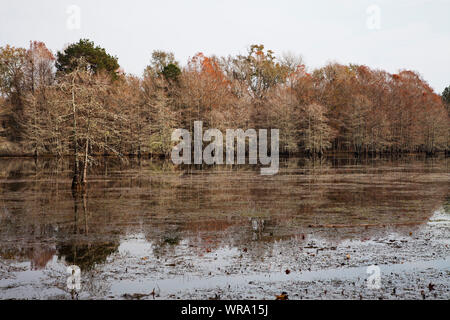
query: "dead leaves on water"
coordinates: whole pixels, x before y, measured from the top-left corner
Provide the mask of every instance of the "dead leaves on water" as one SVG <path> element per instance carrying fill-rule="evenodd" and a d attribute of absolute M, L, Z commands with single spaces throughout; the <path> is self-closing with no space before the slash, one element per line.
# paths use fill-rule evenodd
<path fill-rule="evenodd" d="M 276 295 L 276 300 L 289 300 L 288 298 L 288 294 L 286 292 L 282 292 L 280 295 Z"/>

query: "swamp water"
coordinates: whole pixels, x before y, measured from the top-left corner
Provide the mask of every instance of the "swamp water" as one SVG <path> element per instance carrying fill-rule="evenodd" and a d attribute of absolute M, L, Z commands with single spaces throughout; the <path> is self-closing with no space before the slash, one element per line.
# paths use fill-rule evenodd
<path fill-rule="evenodd" d="M 360 160 L 346 157 L 327 158 L 317 161 L 301 158 L 280 159 L 280 172 L 273 176 L 261 176 L 256 166 L 194 166 L 176 167 L 170 161 L 148 160 L 130 160 L 127 164 L 111 159 L 98 159 L 97 166 L 90 168 L 88 189 L 84 193 L 72 195 L 70 162 L 63 160 L 47 159 L 0 159 L 0 299 L 175 299 L 180 298 L 209 299 L 273 299 L 284 290 L 291 299 L 328 298 L 375 299 L 450 299 L 450 158 L 410 157 Z M 67 268 L 72 264 L 81 269 L 81 289 L 77 291 L 67 289 Z M 367 287 L 368 265 L 379 265 L 381 272 L 381 289 Z"/>

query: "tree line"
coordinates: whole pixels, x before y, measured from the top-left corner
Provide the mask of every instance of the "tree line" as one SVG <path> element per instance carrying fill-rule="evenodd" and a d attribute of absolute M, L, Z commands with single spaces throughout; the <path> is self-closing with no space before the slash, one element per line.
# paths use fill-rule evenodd
<path fill-rule="evenodd" d="M 86 38 L 54 54 L 42 42 L 32 41 L 29 48 L 0 47 L 0 109 L 2 154 L 50 155 L 57 156 L 71 155 L 75 157 L 76 179 L 84 179 L 88 162 L 95 161 L 94 155 L 140 156 L 149 155 L 169 155 L 172 147 L 171 132 L 178 127 L 193 130 L 194 121 L 201 120 L 205 128 L 217 128 L 224 131 L 228 128 L 280 129 L 280 152 L 288 154 L 300 153 L 320 155 L 326 152 L 352 152 L 360 155 L 364 154 L 418 152 L 432 153 L 449 150 L 450 142 L 449 120 L 450 86 L 442 95 L 436 94 L 417 72 L 406 70 L 393 74 L 362 65 L 330 63 L 320 68 L 308 70 L 300 57 L 288 54 L 279 57 L 262 45 L 252 45 L 245 54 L 225 57 L 207 56 L 198 52 L 182 66 L 171 52 L 153 51 L 149 64 L 140 77 L 124 73 L 116 58 Z"/>

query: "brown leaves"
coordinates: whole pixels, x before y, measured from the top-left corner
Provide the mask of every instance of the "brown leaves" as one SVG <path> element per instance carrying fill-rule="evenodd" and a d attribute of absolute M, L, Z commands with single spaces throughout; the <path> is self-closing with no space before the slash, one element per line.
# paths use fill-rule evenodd
<path fill-rule="evenodd" d="M 176 85 L 170 85 L 158 75 L 170 64 L 177 65 L 173 53 L 156 51 L 152 54 L 152 64 L 143 79 L 120 76 L 121 82 L 113 85 L 97 78 L 78 80 L 75 95 L 77 105 L 92 105 L 101 106 L 102 114 L 91 120 L 90 141 L 95 152 L 119 154 L 123 152 L 138 154 L 148 152 L 168 155 L 172 148 L 170 134 L 173 128 L 192 128 L 193 120 L 204 120 L 210 128 L 245 127 L 282 128 L 280 149 L 289 152 L 303 151 L 321 155 L 328 149 L 351 151 L 362 153 L 421 151 L 431 153 L 447 148 L 449 123 L 447 111 L 441 99 L 418 73 L 406 70 L 396 74 L 371 69 L 363 65 L 343 65 L 331 63 L 309 74 L 305 65 L 297 59 L 279 59 L 262 45 L 252 45 L 246 55 L 223 58 L 198 53 L 189 60 Z M 62 132 L 51 132 L 44 136 L 36 133 L 47 131 L 45 115 L 56 111 L 59 115 L 69 115 L 62 101 L 68 101 L 60 89 L 69 90 L 71 83 L 61 75 L 53 73 L 55 57 L 43 42 L 33 41 L 28 49 L 6 46 L 0 48 L 0 92 L 6 97 L 32 92 L 33 99 L 25 105 L 26 119 L 31 118 L 37 122 L 20 124 L 25 128 L 37 128 L 20 134 L 24 137 L 35 136 L 39 143 L 29 142 L 52 154 L 60 154 L 68 150 L 55 150 L 68 145 L 69 133 L 62 131 L 67 123 L 52 123 L 48 127 L 59 128 Z M 45 82 L 45 103 L 39 106 L 38 87 Z M 42 114 L 34 112 L 36 106 L 42 109 Z M 54 136 L 63 138 L 53 144 Z M 50 92 L 56 92 L 53 100 L 49 96 Z M 15 97 L 16 101 L 24 101 L 24 97 Z"/>
<path fill-rule="evenodd" d="M 280 295 L 276 295 L 276 300 L 289 300 L 288 298 L 288 294 L 286 292 L 282 292 Z"/>

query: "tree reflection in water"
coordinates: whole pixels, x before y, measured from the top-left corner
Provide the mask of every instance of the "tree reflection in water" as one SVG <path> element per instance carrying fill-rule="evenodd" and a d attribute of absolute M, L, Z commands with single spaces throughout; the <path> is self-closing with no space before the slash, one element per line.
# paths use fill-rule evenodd
<path fill-rule="evenodd" d="M 279 175 L 268 177 L 259 176 L 259 168 L 252 166 L 174 166 L 170 161 L 137 160 L 125 165 L 112 159 L 102 159 L 103 165 L 91 169 L 89 187 L 82 193 L 72 193 L 70 186 L 71 170 L 69 160 L 42 159 L 37 161 L 25 159 L 0 159 L 0 258 L 21 261 L 30 261 L 33 269 L 43 268 L 54 257 L 87 271 L 97 264 L 105 263 L 110 255 L 117 252 L 122 236 L 141 232 L 153 246 L 154 253 L 161 257 L 172 248 L 185 244 L 198 249 L 199 254 L 223 246 L 242 248 L 250 241 L 268 242 L 295 237 L 301 240 L 304 235 L 325 227 L 323 236 L 338 242 L 346 238 L 365 238 L 387 226 L 395 227 L 398 232 L 407 232 L 427 221 L 436 209 L 443 205 L 448 211 L 448 158 L 418 158 L 414 157 L 365 159 L 335 157 L 318 160 L 302 158 L 282 159 Z"/>

